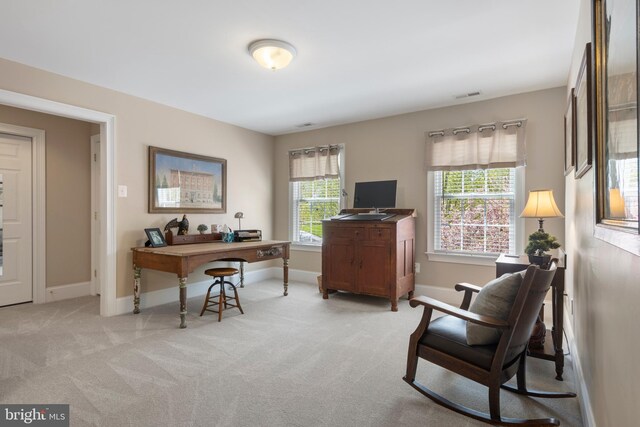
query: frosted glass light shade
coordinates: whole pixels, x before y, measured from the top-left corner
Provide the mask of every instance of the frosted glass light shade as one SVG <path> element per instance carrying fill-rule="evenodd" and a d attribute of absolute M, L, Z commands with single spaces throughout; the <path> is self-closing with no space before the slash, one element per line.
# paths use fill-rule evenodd
<path fill-rule="evenodd" d="M 564 217 L 558 208 L 554 199 L 552 190 L 533 190 L 529 192 L 529 197 L 526 205 L 520 216 L 526 218 L 543 218 Z"/>
<path fill-rule="evenodd" d="M 290 63 L 297 53 L 295 48 L 291 44 L 278 40 L 266 39 L 268 40 L 259 40 L 252 42 L 249 46 L 249 51 L 253 58 L 263 67 L 274 71 L 285 67 Z"/>

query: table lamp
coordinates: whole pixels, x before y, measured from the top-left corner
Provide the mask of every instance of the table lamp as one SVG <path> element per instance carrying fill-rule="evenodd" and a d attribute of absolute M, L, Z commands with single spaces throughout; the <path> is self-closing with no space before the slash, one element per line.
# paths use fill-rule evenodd
<path fill-rule="evenodd" d="M 528 200 L 524 209 L 520 215 L 523 218 L 538 218 L 539 224 L 539 231 L 544 232 L 543 227 L 544 218 L 562 218 L 564 217 L 558 208 L 554 199 L 553 191 L 548 189 L 543 189 L 539 190 L 530 190 Z"/>

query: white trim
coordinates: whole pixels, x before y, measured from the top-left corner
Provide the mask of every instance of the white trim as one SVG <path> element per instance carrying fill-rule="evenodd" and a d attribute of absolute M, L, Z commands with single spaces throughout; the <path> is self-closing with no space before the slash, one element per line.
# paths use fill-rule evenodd
<path fill-rule="evenodd" d="M 293 251 L 312 252 L 316 252 L 318 253 L 322 251 L 322 245 L 315 245 L 307 244 L 295 243 L 297 244 L 292 244 L 290 249 Z"/>
<path fill-rule="evenodd" d="M 175 287 L 171 287 L 155 291 L 147 292 L 141 294 L 140 308 L 143 309 L 175 302 L 179 301 L 179 289 L 177 285 Z M 245 273 L 244 280 L 245 285 L 251 284 L 274 278 L 276 269 L 282 271 L 282 268 L 272 267 L 250 271 Z M 187 294 L 188 298 L 200 296 L 204 295 L 211 284 L 210 279 L 196 282 L 189 283 L 187 287 Z M 133 295 L 117 298 L 116 303 L 116 314 L 132 313 L 134 307 L 133 302 Z M 239 277 L 236 276 L 235 282 L 239 282 Z M 191 312 L 195 311 L 192 307 Z"/>
<path fill-rule="evenodd" d="M 322 274 L 319 272 L 314 272 L 302 270 L 289 269 L 289 281 L 292 281 L 317 285 L 317 277 Z M 276 268 L 275 277 L 281 279 L 283 276 L 283 272 L 282 268 Z"/>
<path fill-rule="evenodd" d="M 415 287 L 415 295 L 422 295 L 430 297 L 454 306 L 459 307 L 462 301 L 463 293 L 455 290 L 452 283 L 451 287 L 442 287 L 430 285 L 416 284 Z"/>
<path fill-rule="evenodd" d="M 90 136 L 90 145 L 91 157 L 90 161 L 91 167 L 91 207 L 90 211 L 91 237 L 91 268 L 90 272 L 91 290 L 91 295 L 96 295 L 100 293 L 98 277 L 95 276 L 99 266 L 100 238 L 99 240 L 100 233 L 96 229 L 96 223 L 100 215 L 100 206 L 99 202 L 100 188 L 100 184 L 97 179 L 99 175 L 99 166 L 95 159 L 100 157 L 100 134 Z"/>
<path fill-rule="evenodd" d="M 37 304 L 45 302 L 46 270 L 46 174 L 45 169 L 46 161 L 45 152 L 46 139 L 44 130 L 18 126 L 0 123 L 0 132 L 31 138 L 32 142 L 32 293 L 33 302 Z"/>
<path fill-rule="evenodd" d="M 100 249 L 100 260 L 99 271 L 101 287 L 101 295 L 100 314 L 104 316 L 116 315 L 116 226 L 115 205 L 116 201 L 114 192 L 116 171 L 115 156 L 115 116 L 105 113 L 18 93 L 0 89 L 0 104 L 76 119 L 97 123 L 101 125 L 100 137 L 101 141 L 101 159 L 100 163 L 101 173 L 100 188 L 101 186 L 100 203 L 102 207 L 101 236 L 103 236 Z"/>
<path fill-rule="evenodd" d="M 487 266 L 495 266 L 495 262 L 499 256 L 466 255 L 462 254 L 444 253 L 426 252 L 429 261 L 464 264 Z"/>
<path fill-rule="evenodd" d="M 46 288 L 46 296 L 45 301 L 46 303 L 85 296 L 91 295 L 91 281 L 83 282 L 72 284 L 55 286 Z"/>
<path fill-rule="evenodd" d="M 595 419 L 587 385 L 585 379 L 584 371 L 581 364 L 581 361 L 575 341 L 572 322 L 569 314 L 565 310 L 564 317 L 564 330 L 566 334 L 568 344 L 570 348 L 572 365 L 573 365 L 574 381 L 579 389 L 578 396 L 580 400 L 580 409 L 583 422 L 586 427 L 596 427 Z"/>

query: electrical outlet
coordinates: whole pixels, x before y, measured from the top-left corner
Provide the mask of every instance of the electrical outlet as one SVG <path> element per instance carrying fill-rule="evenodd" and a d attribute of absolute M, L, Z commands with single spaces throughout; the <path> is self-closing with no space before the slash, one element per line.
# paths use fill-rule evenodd
<path fill-rule="evenodd" d="M 420 273 L 420 263 L 415 263 L 415 273 Z"/>

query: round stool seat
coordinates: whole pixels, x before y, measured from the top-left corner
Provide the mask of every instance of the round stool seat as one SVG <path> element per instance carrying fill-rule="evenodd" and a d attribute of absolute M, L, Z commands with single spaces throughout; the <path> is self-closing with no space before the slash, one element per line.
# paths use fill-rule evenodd
<path fill-rule="evenodd" d="M 225 268 L 213 268 L 207 269 L 204 273 L 207 275 L 214 277 L 223 277 L 234 276 L 232 275 L 238 274 L 239 270 L 235 268 L 227 267 L 223 267 Z"/>

